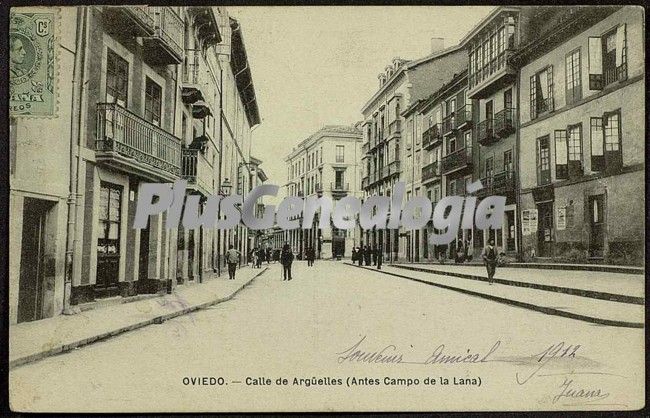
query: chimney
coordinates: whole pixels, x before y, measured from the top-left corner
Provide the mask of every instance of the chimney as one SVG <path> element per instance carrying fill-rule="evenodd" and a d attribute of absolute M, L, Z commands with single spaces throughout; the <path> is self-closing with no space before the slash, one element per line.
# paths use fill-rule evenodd
<path fill-rule="evenodd" d="M 444 49 L 444 40 L 446 39 L 439 37 L 434 37 L 432 38 L 431 39 L 431 53 L 435 53 L 440 51 Z"/>

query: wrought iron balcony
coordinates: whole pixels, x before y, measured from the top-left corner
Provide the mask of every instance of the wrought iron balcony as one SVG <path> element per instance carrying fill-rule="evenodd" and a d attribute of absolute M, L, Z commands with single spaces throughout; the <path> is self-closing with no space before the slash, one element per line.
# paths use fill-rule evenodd
<path fill-rule="evenodd" d="M 185 104 L 192 104 L 204 102 L 207 105 L 212 101 L 216 94 L 216 85 L 214 80 L 210 75 L 208 66 L 203 55 L 200 50 L 191 50 L 187 49 L 185 53 L 182 78 L 182 99 Z"/>
<path fill-rule="evenodd" d="M 368 176 L 366 176 L 362 178 L 362 183 L 361 185 L 362 189 L 365 189 L 369 187 L 370 183 L 370 177 Z"/>
<path fill-rule="evenodd" d="M 181 64 L 183 57 L 184 33 L 184 23 L 172 8 L 167 6 L 159 6 L 155 7 L 148 7 L 153 16 L 155 23 L 155 30 L 153 36 L 148 38 L 144 38 L 144 51 L 146 59 L 150 62 L 159 65 Z"/>
<path fill-rule="evenodd" d="M 462 148 L 443 157 L 442 160 L 441 173 L 445 174 L 470 166 L 472 163 L 472 148 Z"/>
<path fill-rule="evenodd" d="M 535 119 L 540 115 L 546 113 L 554 111 L 554 97 L 548 97 L 544 99 L 540 98 L 536 99 L 535 103 L 533 105 L 530 110 L 531 114 L 531 119 Z"/>
<path fill-rule="evenodd" d="M 426 165 L 422 168 L 422 181 L 428 181 L 436 179 L 440 179 L 440 165 L 438 161 L 433 162 Z"/>
<path fill-rule="evenodd" d="M 212 195 L 214 187 L 213 183 L 214 177 L 214 169 L 203 153 L 199 149 L 185 148 L 182 151 L 182 177 L 188 181 L 188 187 L 196 190 L 205 196 Z"/>
<path fill-rule="evenodd" d="M 155 24 L 154 17 L 147 6 L 138 5 L 136 6 L 102 6 L 102 15 L 107 23 L 105 26 L 107 31 L 112 34 L 124 35 L 132 37 L 148 37 L 153 35 L 155 30 Z"/>
<path fill-rule="evenodd" d="M 114 103 L 98 103 L 97 111 L 96 159 L 126 171 L 134 172 L 148 178 L 158 180 L 176 180 L 181 174 L 181 141 L 177 137 Z"/>
<path fill-rule="evenodd" d="M 480 122 L 477 127 L 477 142 L 482 145 L 486 146 L 491 144 L 497 141 L 498 139 L 494 133 L 494 119 L 487 119 Z"/>
<path fill-rule="evenodd" d="M 482 177 L 481 182 L 484 187 L 475 194 L 479 197 L 483 197 L 491 195 L 503 195 L 512 194 L 515 190 L 515 172 L 511 170 L 509 171 L 503 171 L 490 176 Z"/>
<path fill-rule="evenodd" d="M 515 109 L 511 108 L 505 108 L 497 113 L 494 117 L 494 133 L 502 138 L 504 138 L 515 132 Z"/>
<path fill-rule="evenodd" d="M 472 113 L 472 106 L 468 103 L 463 106 L 457 110 L 456 115 L 456 127 L 459 129 L 471 126 L 473 114 Z"/>
<path fill-rule="evenodd" d="M 442 129 L 443 135 L 447 135 L 453 132 L 456 128 L 456 116 L 455 112 L 452 112 L 452 113 L 444 118 L 442 124 Z"/>
<path fill-rule="evenodd" d="M 441 133 L 441 129 L 442 123 L 436 123 L 423 132 L 422 137 L 422 145 L 424 149 L 428 149 L 441 142 L 442 138 Z"/>

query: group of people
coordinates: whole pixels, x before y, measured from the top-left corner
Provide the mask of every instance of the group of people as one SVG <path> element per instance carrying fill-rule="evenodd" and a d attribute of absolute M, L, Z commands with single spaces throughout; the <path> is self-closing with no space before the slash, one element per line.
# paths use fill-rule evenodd
<path fill-rule="evenodd" d="M 352 253 L 352 263 L 357 262 L 359 266 L 370 266 L 371 264 L 377 267 L 377 269 L 381 269 L 383 261 L 383 255 L 382 246 L 381 245 L 372 248 L 368 246 L 358 247 L 353 248 Z"/>
<path fill-rule="evenodd" d="M 253 268 L 261 268 L 262 263 L 265 261 L 270 264 L 272 257 L 272 250 L 269 248 L 258 247 L 260 248 L 254 248 L 250 250 L 249 255 L 249 259 L 251 262 Z"/>

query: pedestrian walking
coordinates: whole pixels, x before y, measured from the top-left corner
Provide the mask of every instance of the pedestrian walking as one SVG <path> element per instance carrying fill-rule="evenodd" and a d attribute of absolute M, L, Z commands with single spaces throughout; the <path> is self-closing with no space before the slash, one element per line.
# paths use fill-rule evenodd
<path fill-rule="evenodd" d="M 313 248 L 312 247 L 308 247 L 306 251 L 306 255 L 308 263 L 308 266 L 313 266 L 314 264 L 315 256 L 315 252 Z"/>
<path fill-rule="evenodd" d="M 372 257 L 373 265 L 376 266 L 377 264 L 377 247 L 373 247 L 372 250 Z"/>
<path fill-rule="evenodd" d="M 293 253 L 289 245 L 285 244 L 283 248 L 281 253 L 280 260 L 283 266 L 283 281 L 287 281 L 292 280 L 291 270 L 294 257 Z"/>
<path fill-rule="evenodd" d="M 357 252 L 356 247 L 353 247 L 352 250 L 351 255 L 351 259 L 353 265 L 356 261 L 357 256 Z"/>
<path fill-rule="evenodd" d="M 264 249 L 260 247 L 259 251 L 258 249 L 257 268 L 261 268 L 262 262 L 263 262 L 265 258 L 265 254 L 266 254 Z"/>
<path fill-rule="evenodd" d="M 229 280 L 235 280 L 236 269 L 239 262 L 241 258 L 241 254 L 238 250 L 234 249 L 233 245 L 229 245 L 229 247 L 226 252 L 225 256 L 228 266 Z"/>
<path fill-rule="evenodd" d="M 363 247 L 359 246 L 358 249 L 357 254 L 358 266 L 363 266 L 364 258 L 364 254 Z"/>
<path fill-rule="evenodd" d="M 372 257 L 371 250 L 369 246 L 365 246 L 364 249 L 365 266 L 370 266 Z"/>
<path fill-rule="evenodd" d="M 483 250 L 482 257 L 484 262 L 486 266 L 489 283 L 490 285 L 493 284 L 493 280 L 496 269 L 497 261 L 497 256 L 498 252 L 496 247 L 494 245 L 494 240 L 490 239 L 487 246 Z"/>
<path fill-rule="evenodd" d="M 376 254 L 376 265 L 378 270 L 380 270 L 383 262 L 383 250 L 382 245 L 380 245 L 377 247 Z"/>
<path fill-rule="evenodd" d="M 270 264 L 271 259 L 272 255 L 272 252 L 270 247 L 267 247 L 266 250 L 266 257 L 267 265 Z"/>
<path fill-rule="evenodd" d="M 455 262 L 458 263 L 463 263 L 465 260 L 465 255 L 466 251 L 462 240 L 460 240 L 457 245 L 456 252 Z"/>

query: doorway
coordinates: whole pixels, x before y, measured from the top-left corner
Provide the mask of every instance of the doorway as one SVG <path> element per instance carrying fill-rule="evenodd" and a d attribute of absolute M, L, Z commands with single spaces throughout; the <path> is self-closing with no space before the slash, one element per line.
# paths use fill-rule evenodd
<path fill-rule="evenodd" d="M 553 202 L 538 203 L 538 216 L 539 220 L 538 235 L 538 245 L 539 257 L 552 257 L 553 235 Z"/>
<path fill-rule="evenodd" d="M 95 296 L 99 298 L 104 297 L 114 296 L 119 294 L 118 282 L 119 282 L 119 265 L 121 249 L 120 246 L 121 227 L 122 187 L 111 183 L 102 182 L 100 190 L 99 221 L 99 229 L 97 245 L 97 272 L 95 290 Z"/>
<path fill-rule="evenodd" d="M 590 238 L 589 243 L 589 256 L 595 258 L 602 258 L 604 255 L 604 224 L 605 214 L 604 195 L 599 195 L 595 196 L 590 196 L 589 199 Z"/>
<path fill-rule="evenodd" d="M 45 238 L 46 219 L 48 211 L 55 203 L 39 199 L 25 197 L 23 209 L 23 222 L 21 252 L 17 322 L 24 322 L 37 320 L 43 318 L 44 282 Z"/>

